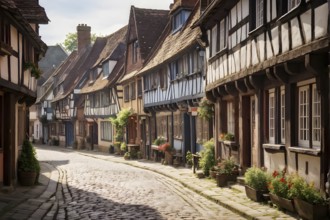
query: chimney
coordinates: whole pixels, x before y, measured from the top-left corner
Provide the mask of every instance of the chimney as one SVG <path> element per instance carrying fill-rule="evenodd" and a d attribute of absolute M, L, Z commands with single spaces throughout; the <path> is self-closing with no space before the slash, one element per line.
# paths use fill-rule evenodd
<path fill-rule="evenodd" d="M 79 53 L 85 48 L 91 45 L 91 27 L 86 24 L 79 24 L 77 27 L 77 33 L 78 49 L 78 53 Z"/>

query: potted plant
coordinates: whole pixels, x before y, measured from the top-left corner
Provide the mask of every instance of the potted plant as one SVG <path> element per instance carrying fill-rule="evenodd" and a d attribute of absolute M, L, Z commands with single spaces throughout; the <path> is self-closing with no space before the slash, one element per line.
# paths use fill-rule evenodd
<path fill-rule="evenodd" d="M 173 164 L 173 157 L 172 150 L 173 150 L 170 144 L 166 142 L 167 143 L 164 143 L 159 146 L 159 150 L 162 152 L 164 152 L 165 156 L 165 164 Z"/>
<path fill-rule="evenodd" d="M 189 151 L 187 151 L 186 156 L 186 167 L 191 168 L 193 163 L 193 156 L 191 152 Z"/>
<path fill-rule="evenodd" d="M 210 139 L 210 140 L 204 143 L 203 146 L 204 149 L 201 151 L 200 152 L 199 167 L 202 169 L 205 176 L 209 176 L 209 172 L 212 167 L 215 166 L 216 163 L 214 149 L 214 143 L 213 139 Z"/>
<path fill-rule="evenodd" d="M 122 142 L 120 146 L 121 155 L 125 155 L 124 154 L 127 150 L 127 146 L 125 142 Z"/>
<path fill-rule="evenodd" d="M 220 187 L 226 186 L 229 181 L 236 181 L 238 173 L 238 167 L 232 157 L 228 158 L 230 159 L 226 159 L 220 162 L 218 166 L 219 166 L 218 172 L 216 176 L 217 181 L 217 185 Z"/>
<path fill-rule="evenodd" d="M 31 62 L 28 62 L 24 63 L 24 70 L 30 70 L 32 76 L 36 78 L 37 79 L 41 76 L 42 72 L 37 66 L 35 63 Z"/>
<path fill-rule="evenodd" d="M 209 120 L 213 117 L 214 113 L 213 103 L 206 98 L 204 98 L 200 101 L 198 109 L 198 116 L 204 119 Z"/>
<path fill-rule="evenodd" d="M 295 210 L 293 202 L 292 195 L 289 191 L 292 185 L 290 178 L 286 175 L 286 173 L 285 169 L 281 172 L 279 172 L 275 170 L 272 174 L 271 180 L 268 187 L 270 193 L 269 195 L 272 202 L 274 204 L 278 207 L 289 211 L 291 212 L 295 212 Z"/>
<path fill-rule="evenodd" d="M 301 177 L 296 174 L 291 176 L 291 186 L 289 191 L 294 201 L 294 205 L 298 215 L 304 219 L 310 220 L 319 219 L 328 219 L 328 205 L 327 200 L 323 197 L 319 191 L 314 188 L 313 184 L 309 184 Z"/>
<path fill-rule="evenodd" d="M 35 184 L 38 180 L 37 178 L 40 171 L 40 166 L 38 161 L 36 157 L 36 153 L 34 148 L 32 144 L 28 140 L 24 140 L 21 153 L 18 159 L 18 180 L 21 185 L 26 186 L 31 186 Z"/>
<path fill-rule="evenodd" d="M 131 157 L 131 156 L 130 152 L 125 152 L 124 157 L 125 160 L 129 160 Z"/>
<path fill-rule="evenodd" d="M 254 201 L 259 202 L 263 201 L 265 200 L 263 194 L 269 193 L 268 192 L 268 188 L 269 176 L 265 171 L 260 168 L 254 167 L 252 167 L 246 170 L 244 177 L 245 177 L 245 189 L 247 197 Z"/>

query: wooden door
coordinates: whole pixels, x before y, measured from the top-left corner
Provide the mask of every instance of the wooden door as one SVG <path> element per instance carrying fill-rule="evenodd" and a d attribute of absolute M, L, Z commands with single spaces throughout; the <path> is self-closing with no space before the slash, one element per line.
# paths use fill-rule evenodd
<path fill-rule="evenodd" d="M 253 96 L 251 96 L 250 101 L 250 127 L 251 125 L 250 131 L 251 141 L 250 139 L 251 151 L 252 159 L 251 157 L 252 163 L 252 165 L 257 165 L 258 161 L 258 150 L 256 144 L 257 136 L 258 134 L 256 128 L 256 106 L 255 97 Z"/>
<path fill-rule="evenodd" d="M 135 116 L 131 116 L 130 118 L 129 116 L 128 127 L 128 144 L 135 144 L 135 143 L 137 136 L 137 117 Z"/>
<path fill-rule="evenodd" d="M 244 173 L 247 168 L 251 167 L 251 149 L 252 151 L 251 142 L 251 103 L 250 96 L 243 96 L 242 99 L 241 115 L 242 119 L 242 133 L 241 154 L 241 165 Z"/>

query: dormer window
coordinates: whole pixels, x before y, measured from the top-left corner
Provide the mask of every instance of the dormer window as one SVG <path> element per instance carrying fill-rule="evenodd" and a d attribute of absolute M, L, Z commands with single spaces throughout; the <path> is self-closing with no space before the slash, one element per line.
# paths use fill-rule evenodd
<path fill-rule="evenodd" d="M 102 66 L 103 76 L 103 77 L 107 77 L 109 74 L 109 62 L 107 61 L 108 62 L 104 62 Z"/>
<path fill-rule="evenodd" d="M 133 64 L 137 62 L 138 56 L 138 49 L 139 45 L 138 44 L 138 40 L 135 40 L 132 44 L 132 62 Z"/>
<path fill-rule="evenodd" d="M 174 33 L 181 29 L 182 26 L 184 25 L 190 14 L 190 11 L 184 10 L 182 10 L 173 15 L 172 22 L 172 33 Z"/>

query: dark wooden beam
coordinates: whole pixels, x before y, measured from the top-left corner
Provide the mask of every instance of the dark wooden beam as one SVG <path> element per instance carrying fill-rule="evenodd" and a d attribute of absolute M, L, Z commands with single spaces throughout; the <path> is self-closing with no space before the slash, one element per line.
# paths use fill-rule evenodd
<path fill-rule="evenodd" d="M 246 93 L 248 91 L 248 87 L 247 89 L 245 82 L 241 80 L 236 80 L 235 83 L 236 88 L 239 92 L 244 93 Z"/>
<path fill-rule="evenodd" d="M 248 91 L 250 91 L 254 90 L 254 88 L 251 84 L 247 76 L 245 79 L 244 77 L 244 81 L 245 85 L 246 86 Z"/>
<path fill-rule="evenodd" d="M 229 95 L 224 86 L 219 86 L 217 89 L 218 93 L 222 96 L 224 96 Z"/>
<path fill-rule="evenodd" d="M 249 77 L 249 81 L 254 89 L 258 90 L 262 88 L 262 81 L 260 76 L 250 75 Z"/>
<path fill-rule="evenodd" d="M 300 68 L 299 67 L 299 63 L 297 63 L 285 62 L 284 64 L 284 68 L 285 72 L 289 74 L 290 75 L 296 75 L 300 72 L 301 72 Z"/>
<path fill-rule="evenodd" d="M 274 69 L 272 68 L 267 68 L 266 70 L 266 74 L 267 78 L 271 81 L 276 81 L 279 80 L 275 77 L 274 73 Z"/>
<path fill-rule="evenodd" d="M 226 83 L 224 87 L 227 93 L 233 96 L 239 95 L 238 94 L 239 92 L 236 88 L 235 84 L 233 83 Z"/>
<path fill-rule="evenodd" d="M 284 71 L 284 67 L 280 66 L 276 66 L 275 68 L 274 66 L 274 76 L 280 81 L 285 84 L 287 84 L 289 82 L 289 78 L 285 70 Z"/>

